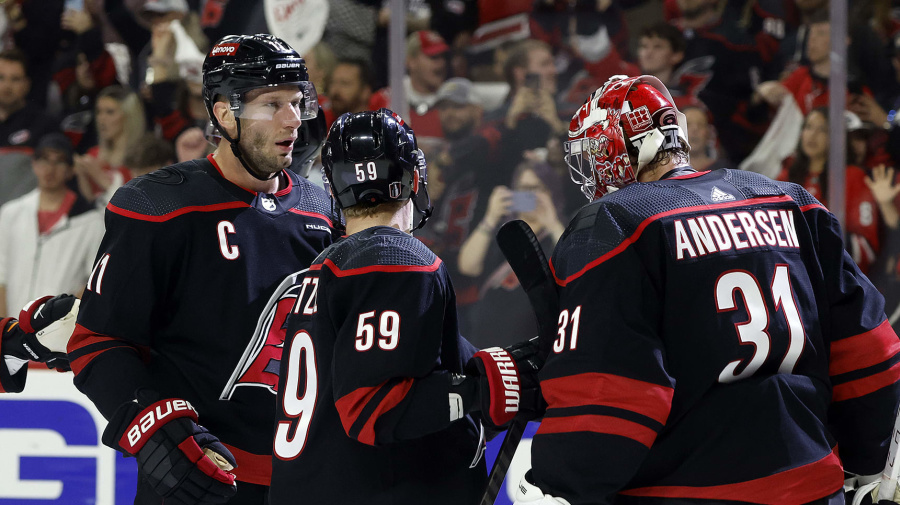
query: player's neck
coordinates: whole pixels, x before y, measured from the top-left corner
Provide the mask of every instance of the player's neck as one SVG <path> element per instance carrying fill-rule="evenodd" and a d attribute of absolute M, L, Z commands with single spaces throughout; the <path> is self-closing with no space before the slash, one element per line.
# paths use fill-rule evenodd
<path fill-rule="evenodd" d="M 280 188 L 281 177 L 275 177 L 269 180 L 263 181 L 257 179 L 248 173 L 241 163 L 234 155 L 228 143 L 223 141 L 216 150 L 213 156 L 223 175 L 227 180 L 241 187 L 255 192 L 272 194 L 277 192 Z"/>
<path fill-rule="evenodd" d="M 381 212 L 371 216 L 350 217 L 346 218 L 346 234 L 351 235 L 369 228 L 377 226 L 386 226 L 395 228 L 408 233 L 412 228 L 412 213 L 410 212 L 411 200 L 407 204 L 401 207 L 395 212 Z"/>

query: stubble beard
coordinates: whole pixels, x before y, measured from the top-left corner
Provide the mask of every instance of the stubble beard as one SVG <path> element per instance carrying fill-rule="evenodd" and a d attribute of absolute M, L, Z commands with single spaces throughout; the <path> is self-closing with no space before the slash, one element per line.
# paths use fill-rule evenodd
<path fill-rule="evenodd" d="M 246 162 L 258 175 L 271 176 L 290 166 L 291 160 L 291 154 L 285 156 L 277 155 L 267 155 L 265 150 L 269 147 L 267 140 L 264 135 L 254 132 L 248 132 L 247 139 L 242 139 L 240 143 Z"/>

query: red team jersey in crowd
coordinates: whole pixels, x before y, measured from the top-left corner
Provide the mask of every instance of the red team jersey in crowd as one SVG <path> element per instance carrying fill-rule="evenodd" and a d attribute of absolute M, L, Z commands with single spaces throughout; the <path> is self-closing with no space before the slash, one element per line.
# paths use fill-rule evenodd
<path fill-rule="evenodd" d="M 580 504 L 677 503 L 682 504 L 733 501 L 774 504 L 802 504 L 837 493 L 843 485 L 843 470 L 870 475 L 882 470 L 900 394 L 900 342 L 885 318 L 882 297 L 845 252 L 837 219 L 799 185 L 772 181 L 754 173 L 724 169 L 647 183 L 634 183 L 585 206 L 571 222 L 550 259 L 560 294 L 559 333 L 539 378 L 549 408 L 532 442 L 533 479 L 543 492 Z"/>
<path fill-rule="evenodd" d="M 417 239 L 394 228 L 380 226 L 363 230 L 336 243 L 315 260 L 306 278 L 299 280 L 294 309 L 289 317 L 278 389 L 278 408 L 270 499 L 272 505 L 303 503 L 307 505 L 355 504 L 382 505 L 426 503 L 430 505 L 456 505 L 477 504 L 488 474 L 481 453 L 480 425 L 468 416 L 451 423 L 448 402 L 451 373 L 463 373 L 463 367 L 476 350 L 458 333 L 454 291 L 443 262 Z"/>
<path fill-rule="evenodd" d="M 866 172 L 859 167 L 848 165 L 845 170 L 845 223 L 844 227 L 846 244 L 847 249 L 856 263 L 865 274 L 869 267 L 875 260 L 881 248 L 880 229 L 880 215 L 877 202 L 865 182 Z M 809 174 L 802 185 L 813 196 L 819 200 L 824 206 L 828 207 L 827 198 L 822 189 L 820 177 L 827 177 L 827 174 Z M 785 161 L 785 167 L 779 175 L 778 180 L 787 181 L 789 177 L 788 171 L 792 158 Z"/>
<path fill-rule="evenodd" d="M 211 157 L 186 162 L 134 179 L 117 191 L 106 210 L 106 233 L 99 249 L 97 262 L 82 299 L 76 330 L 68 347 L 76 384 L 108 419 L 120 404 L 132 400 L 138 387 L 151 387 L 165 397 L 185 398 L 197 409 L 201 423 L 230 449 L 239 464 L 234 471 L 238 481 L 267 485 L 271 474 L 271 427 L 274 421 L 273 404 L 280 352 L 270 351 L 279 341 L 248 357 L 245 351 L 269 297 L 285 276 L 307 267 L 332 241 L 330 200 L 322 190 L 287 170 L 290 186 L 274 194 L 255 193 L 227 181 Z M 237 495 L 228 503 L 242 503 L 240 482 Z"/>

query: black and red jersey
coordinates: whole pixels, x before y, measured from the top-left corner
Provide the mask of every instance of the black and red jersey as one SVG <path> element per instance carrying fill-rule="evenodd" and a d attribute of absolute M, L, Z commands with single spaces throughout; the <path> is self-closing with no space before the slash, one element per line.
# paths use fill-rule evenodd
<path fill-rule="evenodd" d="M 481 427 L 468 416 L 451 423 L 449 400 L 451 373 L 463 373 L 464 365 L 476 350 L 458 333 L 454 292 L 444 263 L 417 239 L 394 228 L 378 226 L 355 233 L 328 248 L 296 283 L 294 308 L 289 316 L 280 375 L 270 504 L 277 505 L 295 504 L 298 499 L 309 505 L 351 504 L 392 505 L 423 503 L 434 505 L 477 504 L 486 483 L 486 467 L 481 455 Z"/>
<path fill-rule="evenodd" d="M 550 261 L 560 294 L 559 329 L 549 357 L 539 376 L 549 408 L 532 444 L 533 475 L 541 490 L 575 504 L 641 503 L 727 503 L 802 504 L 828 496 L 842 489 L 844 469 L 857 474 L 877 474 L 883 467 L 900 394 L 900 342 L 884 316 L 883 299 L 844 250 L 840 227 L 835 217 L 799 185 L 773 181 L 754 173 L 724 169 L 624 187 L 582 208 L 560 240 Z"/>
<path fill-rule="evenodd" d="M 288 187 L 274 194 L 255 193 L 227 181 L 212 158 L 183 162 L 132 180 L 116 192 L 106 210 L 106 232 L 82 300 L 76 330 L 68 346 L 76 384 L 108 419 L 120 404 L 133 398 L 137 387 L 151 387 L 163 396 L 188 399 L 199 413 L 200 421 L 232 451 L 239 466 L 234 472 L 239 481 L 267 485 L 270 477 L 274 390 L 277 379 L 277 353 L 246 349 L 259 329 L 268 300 L 285 276 L 308 266 L 332 241 L 330 200 L 322 190 L 287 170 L 281 174 L 289 180 Z M 240 484 L 236 501 L 242 503 Z"/>

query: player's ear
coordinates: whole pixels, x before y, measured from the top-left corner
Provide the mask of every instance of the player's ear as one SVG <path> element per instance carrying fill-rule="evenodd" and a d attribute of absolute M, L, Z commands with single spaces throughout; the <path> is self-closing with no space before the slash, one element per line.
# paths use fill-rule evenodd
<path fill-rule="evenodd" d="M 226 130 L 226 133 L 233 138 L 236 134 L 237 126 L 236 122 L 237 120 L 234 113 L 226 103 L 221 101 L 216 101 L 213 106 L 213 112 L 219 125 Z"/>

